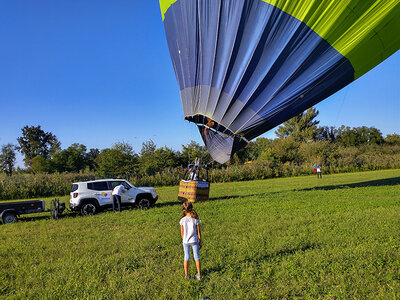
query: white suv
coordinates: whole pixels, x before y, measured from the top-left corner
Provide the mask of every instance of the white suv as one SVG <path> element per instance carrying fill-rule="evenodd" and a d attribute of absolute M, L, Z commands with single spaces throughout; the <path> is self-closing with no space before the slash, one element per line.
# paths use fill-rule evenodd
<path fill-rule="evenodd" d="M 156 193 L 155 188 L 149 187 L 136 187 L 125 179 L 102 179 L 100 180 L 96 180 L 81 182 L 77 182 L 73 184 L 69 206 L 72 211 L 80 211 L 82 215 L 93 215 L 103 208 L 112 206 L 112 191 L 114 187 L 122 183 L 127 191 L 121 195 L 121 199 L 122 205 L 134 205 L 140 208 L 148 208 L 156 202 L 158 198 L 158 194 Z"/>

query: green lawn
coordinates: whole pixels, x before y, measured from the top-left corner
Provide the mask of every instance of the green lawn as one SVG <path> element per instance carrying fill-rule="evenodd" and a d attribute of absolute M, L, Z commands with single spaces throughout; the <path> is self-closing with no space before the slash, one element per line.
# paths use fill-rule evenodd
<path fill-rule="evenodd" d="M 56 221 L 50 219 L 49 214 L 31 215 L 14 224 L 0 225 L 0 298 L 40 299 L 200 299 L 205 296 L 215 299 L 264 299 L 279 298 L 400 299 L 400 170 L 382 171 L 328 175 L 318 180 L 313 176 L 230 183 L 211 185 L 211 201 L 194 204 L 202 222 L 203 247 L 201 254 L 203 277 L 201 282 L 184 279 L 182 250 L 179 227 L 181 205 L 177 201 L 177 187 L 158 188 L 160 199 L 154 208 L 146 211 L 132 209 L 117 213 L 106 212 L 90 217 L 83 217 L 70 213 Z M 192 262 L 189 268 L 192 278 L 196 271 Z M 68 203 L 67 196 L 60 199 Z M 226 198 L 230 189 L 230 199 Z"/>

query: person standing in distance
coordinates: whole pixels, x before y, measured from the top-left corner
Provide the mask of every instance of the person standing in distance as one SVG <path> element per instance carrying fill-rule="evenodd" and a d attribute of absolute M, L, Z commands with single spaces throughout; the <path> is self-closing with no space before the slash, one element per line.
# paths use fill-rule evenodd
<path fill-rule="evenodd" d="M 322 178 L 322 173 L 321 166 L 318 164 L 316 168 L 317 178 Z"/>
<path fill-rule="evenodd" d="M 119 212 L 121 212 L 121 194 L 126 192 L 124 191 L 126 191 L 123 184 L 121 183 L 115 187 L 112 192 L 112 200 L 113 212 L 115 212 L 115 202 L 117 203 Z"/>

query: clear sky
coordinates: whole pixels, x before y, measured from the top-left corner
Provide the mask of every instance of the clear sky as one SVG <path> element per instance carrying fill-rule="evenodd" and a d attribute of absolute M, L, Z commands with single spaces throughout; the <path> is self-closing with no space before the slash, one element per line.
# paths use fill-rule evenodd
<path fill-rule="evenodd" d="M 143 142 L 152 139 L 159 147 L 166 146 L 177 150 L 192 140 L 202 143 L 195 125 L 184 121 L 178 87 L 167 47 L 158 1 L 154 0 L 37 0 L 33 1 L 19 0 L 0 0 L 0 144 L 17 143 L 16 138 L 21 135 L 21 128 L 27 125 L 41 125 L 43 130 L 51 132 L 57 136 L 64 149 L 74 143 L 81 143 L 90 148 L 106 148 L 117 142 L 129 142 L 138 153 Z M 335 126 L 346 125 L 351 127 L 364 126 L 373 126 L 381 130 L 382 134 L 400 133 L 400 52 L 398 52 L 358 80 L 318 105 L 320 125 Z M 263 136 L 274 138 L 274 129 Z"/>

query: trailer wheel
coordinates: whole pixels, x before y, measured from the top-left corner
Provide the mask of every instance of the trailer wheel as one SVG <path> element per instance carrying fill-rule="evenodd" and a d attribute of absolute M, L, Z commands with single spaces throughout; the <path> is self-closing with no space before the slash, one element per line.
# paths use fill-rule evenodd
<path fill-rule="evenodd" d="M 83 204 L 81 208 L 81 214 L 84 216 L 93 215 L 97 213 L 98 209 L 97 205 L 93 202 L 87 202 Z"/>
<path fill-rule="evenodd" d="M 17 221 L 17 217 L 15 213 L 13 212 L 7 212 L 3 214 L 2 219 L 3 224 L 11 223 L 15 223 Z"/>

